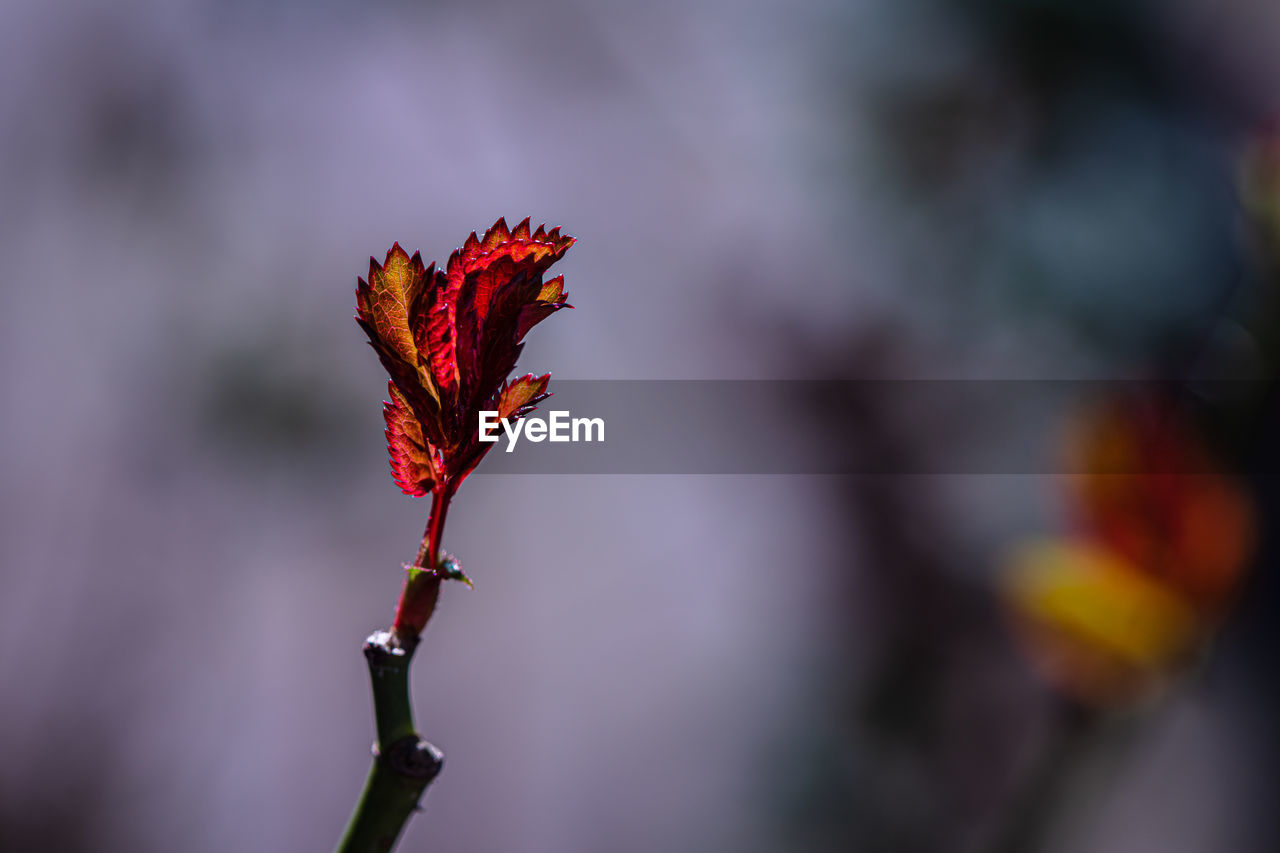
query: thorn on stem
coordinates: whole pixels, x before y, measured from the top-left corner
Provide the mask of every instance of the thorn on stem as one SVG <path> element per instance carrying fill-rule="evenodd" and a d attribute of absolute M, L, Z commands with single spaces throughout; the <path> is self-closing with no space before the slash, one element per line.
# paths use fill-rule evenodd
<path fill-rule="evenodd" d="M 424 739 L 412 735 L 396 742 L 388 749 L 385 757 L 391 767 L 397 774 L 428 783 L 438 775 L 443 765 L 443 754 L 435 747 Z"/>

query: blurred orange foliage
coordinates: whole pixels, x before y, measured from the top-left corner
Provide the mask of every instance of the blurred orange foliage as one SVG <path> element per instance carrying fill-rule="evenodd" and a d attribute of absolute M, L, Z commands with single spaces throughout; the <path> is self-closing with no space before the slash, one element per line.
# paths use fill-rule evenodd
<path fill-rule="evenodd" d="M 1257 525 L 1251 498 L 1237 479 L 1224 472 L 1183 412 L 1167 401 L 1141 396 L 1113 397 L 1083 409 L 1069 429 L 1064 451 L 1070 473 L 1067 489 L 1075 529 L 1066 539 L 1028 544 L 1016 550 L 1008 563 L 1003 588 L 1021 639 L 1038 670 L 1057 688 L 1073 698 L 1095 705 L 1119 705 L 1152 695 L 1193 661 L 1225 614 L 1253 551 Z"/>

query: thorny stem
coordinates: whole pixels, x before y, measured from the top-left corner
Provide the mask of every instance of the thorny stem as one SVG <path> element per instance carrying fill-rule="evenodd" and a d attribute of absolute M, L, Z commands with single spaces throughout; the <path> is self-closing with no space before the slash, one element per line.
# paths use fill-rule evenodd
<path fill-rule="evenodd" d="M 440 583 L 443 578 L 440 573 L 440 545 L 444 523 L 454 488 L 446 483 L 433 490 L 431 509 L 427 526 L 413 567 L 409 569 L 396 611 L 392 631 L 402 643 L 416 642 L 434 610 L 439 594 Z"/>
<path fill-rule="evenodd" d="M 443 578 L 440 545 L 446 513 L 455 489 L 445 484 L 434 490 L 430 515 L 414 566 L 409 566 L 391 630 L 374 632 L 366 641 L 363 649 L 369 665 L 377 733 L 373 765 L 358 803 L 336 853 L 384 853 L 391 850 L 425 790 L 441 769 L 443 758 L 440 752 L 415 731 L 408 680 L 409 665 L 425 625 L 434 611 Z"/>
<path fill-rule="evenodd" d="M 391 850 L 427 786 L 440 771 L 443 759 L 440 752 L 416 733 L 413 722 L 408 681 L 409 666 L 416 643 L 402 647 L 391 632 L 377 631 L 366 640 L 363 650 L 368 662 L 374 702 L 377 740 L 373 750 L 374 761 L 363 792 L 337 849 L 337 853 L 385 853 Z"/>
<path fill-rule="evenodd" d="M 438 561 L 442 532 L 449 505 L 454 492 L 450 486 L 442 485 L 432 491 L 432 506 L 428 521 L 415 563 L 418 567 L 435 568 Z M 429 559 L 432 563 L 423 562 Z"/>

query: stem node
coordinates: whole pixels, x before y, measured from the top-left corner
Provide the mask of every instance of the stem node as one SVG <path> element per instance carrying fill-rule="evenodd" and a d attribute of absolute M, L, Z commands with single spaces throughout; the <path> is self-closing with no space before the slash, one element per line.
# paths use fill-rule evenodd
<path fill-rule="evenodd" d="M 417 733 L 413 722 L 408 679 L 409 666 L 418 642 L 417 636 L 407 637 L 394 631 L 379 630 L 365 640 L 363 649 L 368 665 L 373 694 L 377 739 L 373 749 L 374 761 L 363 792 L 338 848 L 338 853 L 381 853 L 391 850 L 410 815 L 420 810 L 419 802 L 426 788 L 441 770 L 443 763 L 442 753 Z"/>

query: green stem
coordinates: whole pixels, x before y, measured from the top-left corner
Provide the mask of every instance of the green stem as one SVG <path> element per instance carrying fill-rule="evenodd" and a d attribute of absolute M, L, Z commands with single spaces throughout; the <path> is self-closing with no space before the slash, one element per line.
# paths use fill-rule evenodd
<path fill-rule="evenodd" d="M 410 664 L 424 627 L 434 611 L 442 579 L 450 576 L 466 580 L 452 559 L 440 560 L 440 545 L 445 517 L 454 489 L 446 483 L 435 488 L 429 518 L 414 566 L 409 567 L 391 630 L 374 632 L 365 642 L 364 653 L 368 661 L 374 704 L 377 741 L 374 747 L 374 761 L 363 791 L 336 853 L 383 853 L 390 851 L 429 784 L 441 770 L 443 755 L 415 731 L 408 678 Z"/>
<path fill-rule="evenodd" d="M 406 643 L 391 632 L 377 631 L 366 640 L 364 647 L 371 679 L 377 734 L 373 763 L 363 792 L 337 849 L 337 853 L 385 853 L 392 850 L 407 820 L 418 807 L 418 803 L 426 788 L 440 771 L 443 759 L 439 751 L 416 733 L 413 720 L 408 679 L 409 667 L 417 640 Z"/>

